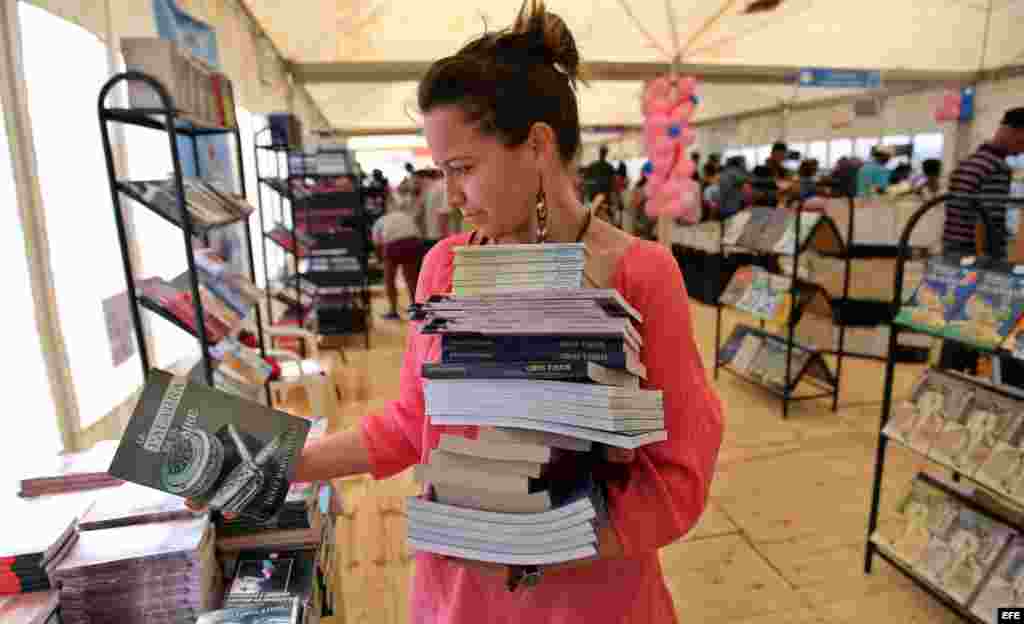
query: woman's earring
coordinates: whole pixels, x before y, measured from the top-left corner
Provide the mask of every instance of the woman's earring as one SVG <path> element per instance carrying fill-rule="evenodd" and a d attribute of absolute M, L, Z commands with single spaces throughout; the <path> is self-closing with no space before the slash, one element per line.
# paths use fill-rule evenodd
<path fill-rule="evenodd" d="M 537 242 L 542 243 L 546 242 L 548 231 L 547 227 L 548 213 L 542 180 L 541 180 L 536 199 L 537 236 Z"/>

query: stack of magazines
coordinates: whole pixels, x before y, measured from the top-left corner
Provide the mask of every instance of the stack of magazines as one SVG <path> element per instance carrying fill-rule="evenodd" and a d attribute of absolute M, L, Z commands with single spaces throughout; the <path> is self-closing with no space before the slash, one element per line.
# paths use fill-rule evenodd
<path fill-rule="evenodd" d="M 467 246 L 455 248 L 453 284 L 454 292 L 459 295 L 471 295 L 498 289 L 516 289 L 578 288 L 582 286 L 584 255 L 584 245 L 578 244 L 538 245 Z"/>
<path fill-rule="evenodd" d="M 195 518 L 159 523 L 143 524 L 83 532 L 66 556 L 51 573 L 60 590 L 61 617 L 64 624 L 87 623 L 97 621 L 150 623 L 192 621 L 201 613 L 217 607 L 223 592 L 223 579 L 215 556 L 213 527 L 208 515 Z"/>
<path fill-rule="evenodd" d="M 247 217 L 253 212 L 254 208 L 244 197 L 227 192 L 206 181 L 196 178 L 186 178 L 182 181 L 185 192 L 185 204 L 191 218 L 198 228 L 209 228 L 234 222 Z M 122 183 L 124 189 L 136 198 L 175 223 L 182 223 L 174 180 L 157 180 L 155 181 L 135 181 Z"/>
<path fill-rule="evenodd" d="M 29 468 L 26 478 L 21 480 L 19 495 L 25 498 L 74 492 L 118 486 L 124 482 L 107 474 L 107 469 L 118 444 L 114 441 L 100 441 L 88 450 L 60 455 L 46 465 Z"/>
<path fill-rule="evenodd" d="M 570 288 L 521 289 L 516 286 L 477 294 L 436 296 L 413 308 L 413 319 L 422 321 L 421 332 L 441 335 L 441 362 L 424 364 L 426 414 L 434 425 L 469 426 L 469 435 L 444 432 L 426 464 L 416 467 L 417 478 L 428 486 L 426 497 L 409 501 L 409 544 L 415 549 L 463 558 L 509 564 L 549 564 L 597 556 L 598 528 L 608 517 L 602 477 L 603 445 L 631 449 L 666 439 L 662 392 L 639 388 L 646 371 L 641 363 L 642 337 L 636 326 L 644 319 L 614 290 Z M 571 257 L 579 245 L 491 246 L 486 255 L 497 266 L 514 265 L 529 246 L 553 257 Z M 582 263 L 571 260 L 565 272 L 582 281 Z"/>

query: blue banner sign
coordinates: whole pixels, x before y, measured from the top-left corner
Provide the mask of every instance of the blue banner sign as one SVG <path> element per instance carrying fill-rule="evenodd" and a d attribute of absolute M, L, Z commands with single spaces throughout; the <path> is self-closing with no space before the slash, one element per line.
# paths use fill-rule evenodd
<path fill-rule="evenodd" d="M 799 72 L 799 86 L 838 89 L 876 89 L 881 87 L 881 72 L 873 70 L 855 70 L 820 68 L 805 68 Z"/>

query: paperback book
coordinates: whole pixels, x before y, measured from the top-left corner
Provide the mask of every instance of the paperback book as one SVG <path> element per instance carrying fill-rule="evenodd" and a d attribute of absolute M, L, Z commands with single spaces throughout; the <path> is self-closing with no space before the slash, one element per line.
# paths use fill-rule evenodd
<path fill-rule="evenodd" d="M 985 622 L 997 622 L 997 610 L 1002 607 L 1024 607 L 1024 536 L 1017 535 L 1012 538 L 1005 551 L 998 561 L 976 597 L 971 604 L 971 612 Z"/>
<path fill-rule="evenodd" d="M 1013 534 L 1009 527 L 975 510 L 964 507 L 960 511 L 951 531 L 949 539 L 950 551 L 950 560 L 939 575 L 940 583 L 947 593 L 959 602 L 966 605 L 979 588 L 984 577 L 992 567 Z"/>
<path fill-rule="evenodd" d="M 987 460 L 1004 430 L 1013 418 L 1016 407 L 1012 400 L 982 388 L 971 388 L 964 403 L 964 407 L 955 418 L 947 418 L 944 426 L 931 450 L 930 456 L 939 462 L 953 467 L 965 475 L 973 476 L 980 467 Z"/>
<path fill-rule="evenodd" d="M 311 424 L 307 421 L 159 370 L 153 370 L 128 425 L 109 471 L 114 476 L 180 496 L 200 500 L 219 511 L 238 513 L 258 520 L 270 518 L 283 503 L 294 475 L 296 459 L 304 444 Z"/>
<path fill-rule="evenodd" d="M 954 318 L 959 304 L 973 294 L 977 287 L 978 277 L 977 262 L 975 258 L 947 255 L 933 257 L 928 260 L 924 277 L 908 303 L 902 307 L 895 318 L 895 322 L 926 333 L 941 335 L 946 331 L 948 321 Z"/>
<path fill-rule="evenodd" d="M 961 287 L 958 291 L 958 299 L 944 333 L 947 337 L 986 349 L 995 349 L 1003 343 L 1024 311 L 1024 266 L 1016 267 L 1003 263 L 990 262 L 979 271 L 975 290 Z"/>
<path fill-rule="evenodd" d="M 230 583 L 224 601 L 225 607 L 233 607 L 270 602 L 286 602 L 296 599 L 304 606 L 309 605 L 312 598 L 316 572 L 315 551 L 307 550 L 275 551 L 254 550 L 240 552 L 235 569 L 234 577 Z"/>
<path fill-rule="evenodd" d="M 975 480 L 994 491 L 1019 501 L 1024 499 L 1024 421 L 1018 412 L 1014 421 L 1009 424 L 997 441 L 987 460 L 983 463 L 974 476 Z"/>
<path fill-rule="evenodd" d="M 932 544 L 933 535 L 940 542 L 944 542 L 954 521 L 960 510 L 960 506 L 956 499 L 929 481 L 919 476 L 911 481 L 908 491 L 897 508 L 898 520 L 891 529 L 885 532 L 878 530 L 870 537 L 873 542 L 906 564 L 919 569 L 924 573 L 922 565 L 930 544 L 932 547 L 932 563 L 936 561 L 937 544 Z"/>

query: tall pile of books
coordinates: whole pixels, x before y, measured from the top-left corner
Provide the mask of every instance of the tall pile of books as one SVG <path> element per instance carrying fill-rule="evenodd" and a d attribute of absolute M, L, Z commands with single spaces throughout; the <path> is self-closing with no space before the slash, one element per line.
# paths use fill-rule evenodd
<path fill-rule="evenodd" d="M 513 280 L 497 287 L 435 297 L 413 308 L 413 319 L 423 321 L 421 332 L 441 334 L 442 361 L 423 365 L 426 412 L 434 425 L 476 426 L 474 437 L 445 432 L 426 463 L 416 468 L 417 477 L 428 486 L 428 496 L 409 500 L 408 542 L 412 548 L 456 557 L 507 564 L 549 564 L 597 556 L 599 525 L 607 520 L 606 497 L 601 479 L 602 445 L 632 449 L 666 439 L 662 392 L 640 388 L 640 379 L 647 375 L 640 359 L 643 339 L 635 324 L 642 323 L 642 317 L 614 289 L 548 288 L 525 289 Z M 563 276 L 543 284 L 582 283 L 582 245 L 514 245 L 455 250 L 457 278 L 460 259 L 485 257 L 494 268 L 536 264 Z M 559 258 L 569 258 L 565 271 L 557 267 Z"/>

